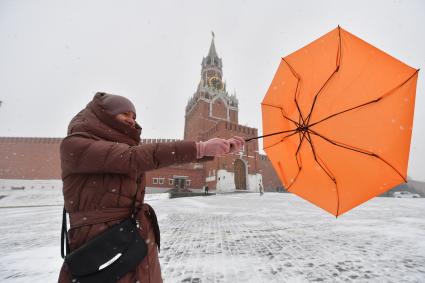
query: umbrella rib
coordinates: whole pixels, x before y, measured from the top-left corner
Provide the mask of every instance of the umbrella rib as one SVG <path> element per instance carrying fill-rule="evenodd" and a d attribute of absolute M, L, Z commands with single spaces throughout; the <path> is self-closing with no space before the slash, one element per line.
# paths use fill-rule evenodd
<path fill-rule="evenodd" d="M 282 113 L 282 117 L 283 117 L 288 120 L 292 122 L 298 127 L 300 124 L 288 117 L 284 114 L 284 112 L 283 107 L 281 107 L 269 104 L 263 103 L 261 105 L 272 107 L 280 109 Z"/>
<path fill-rule="evenodd" d="M 333 72 L 330 76 L 322 86 L 316 94 L 313 101 L 310 111 L 307 117 L 307 125 L 311 119 L 312 113 L 316 104 L 317 99 L 319 95 L 324 88 L 332 78 L 338 71 L 339 69 L 339 65 Z"/>
<path fill-rule="evenodd" d="M 337 68 L 339 68 L 341 62 L 342 52 L 342 44 L 341 29 L 339 25 L 338 24 L 338 29 L 339 43 L 337 57 Z"/>
<path fill-rule="evenodd" d="M 307 124 L 308 124 L 311 118 L 314 108 L 316 104 L 316 101 L 319 95 L 335 74 L 339 71 L 342 53 L 341 42 L 341 37 L 340 28 L 338 25 L 338 33 L 339 39 L 338 46 L 336 67 L 332 74 L 329 77 L 318 91 L 315 96 L 309 113 L 307 117 Z"/>
<path fill-rule="evenodd" d="M 302 133 L 298 132 L 299 134 L 299 144 L 296 151 L 296 156 L 299 152 L 299 150 L 300 150 L 304 140 L 306 136 L 306 133 L 304 132 L 301 134 Z M 302 135 L 302 138 L 301 136 Z"/>
<path fill-rule="evenodd" d="M 296 181 L 299 174 L 301 170 L 302 166 L 298 160 L 298 156 L 296 152 L 295 154 L 295 158 L 298 166 L 298 171 L 295 177 L 292 179 L 291 180 L 292 183 L 288 185 L 287 189 L 288 191 L 295 182 Z M 263 148 L 263 150 L 264 150 L 271 147 L 276 145 L 282 142 L 286 139 L 290 137 L 291 136 L 295 135 L 296 133 L 300 133 L 296 130 L 294 130 L 294 133 L 292 133 L 284 137 L 278 142 L 270 146 Z"/>
<path fill-rule="evenodd" d="M 416 75 L 419 71 L 419 69 L 417 69 L 412 75 L 403 82 L 394 88 L 385 93 L 381 96 L 376 99 L 373 100 L 354 107 L 344 110 L 340 112 L 335 113 L 314 123 L 309 125 L 311 127 L 320 123 L 331 118 L 336 116 L 353 110 L 370 104 L 379 102 L 379 101 L 393 93 L 394 91 L 398 89 L 404 85 Z"/>
<path fill-rule="evenodd" d="M 297 106 L 297 109 L 299 113 L 299 117 L 300 125 L 302 120 L 302 124 L 306 123 L 305 122 L 303 115 L 301 111 L 301 109 L 298 103 L 298 99 L 297 98 L 300 91 L 300 86 L 299 88 L 300 81 L 299 77 L 298 80 L 296 90 L 295 98 L 294 98 L 296 106 Z"/>
<path fill-rule="evenodd" d="M 312 130 L 309 130 L 312 134 L 322 138 L 323 139 L 336 146 L 367 155 L 377 158 L 386 164 L 394 170 L 404 181 L 405 182 L 407 182 L 406 178 L 392 165 L 387 161 L 378 155 L 372 152 L 368 151 L 358 148 L 348 145 L 338 142 L 332 140 L 327 138 L 320 134 Z"/>
<path fill-rule="evenodd" d="M 307 133 L 308 137 L 307 139 L 310 144 L 313 154 L 314 158 L 316 162 L 327 175 L 332 181 L 334 184 L 336 188 L 337 204 L 336 215 L 339 215 L 339 206 L 340 202 L 338 186 L 336 179 L 334 175 L 331 170 L 327 167 L 323 160 L 319 157 L 315 150 L 315 149 L 312 138 L 311 139 L 310 133 L 310 129 Z M 323 165 L 321 164 L 322 162 L 323 164 Z M 319 161 L 320 159 L 320 163 Z"/>
<path fill-rule="evenodd" d="M 299 93 L 300 89 L 299 87 L 301 79 L 297 72 L 294 69 L 285 59 L 286 58 L 282 58 L 283 61 L 287 64 L 290 69 L 292 73 L 297 79 L 297 84 L 295 92 L 294 100 L 301 119 L 303 124 L 305 123 L 305 120 L 298 103 L 297 97 Z"/>
<path fill-rule="evenodd" d="M 416 71 L 404 81 L 394 88 L 386 93 L 385 93 L 380 97 L 383 98 L 384 98 L 390 95 L 396 90 L 399 88 L 401 88 L 403 86 L 413 78 L 420 70 L 421 69 L 416 69 L 418 70 L 414 70 Z"/>
<path fill-rule="evenodd" d="M 285 136 L 279 141 L 267 147 L 264 147 L 263 150 L 266 149 L 270 148 L 282 142 L 286 139 L 290 137 L 291 136 L 295 135 L 297 132 L 296 130 L 292 130 L 290 131 L 294 131 L 294 132 L 286 136 Z M 246 141 L 248 141 L 252 139 L 260 138 L 262 137 L 257 137 L 253 138 L 245 140 Z M 273 134 L 265 135 L 268 136 L 277 134 L 279 133 L 275 133 Z M 283 131 L 286 132 L 291 132 L 289 131 Z"/>
<path fill-rule="evenodd" d="M 298 167 L 298 171 L 296 175 L 292 180 L 292 183 L 288 186 L 287 190 L 289 191 L 293 185 L 297 180 L 300 173 L 302 169 L 302 163 L 301 166 L 298 160 L 298 158 L 296 155 L 296 159 Z"/>
<path fill-rule="evenodd" d="M 322 159 L 318 156 L 315 150 L 312 139 L 311 140 L 310 132 L 307 133 L 308 137 L 307 139 L 310 144 L 313 154 L 315 160 L 318 164 L 329 177 L 335 184 L 337 183 L 333 173 L 331 171 L 324 163 Z M 323 165 L 319 162 L 318 163 L 318 159 L 325 165 L 321 166 Z M 322 167 L 324 166 L 325 168 Z"/>
<path fill-rule="evenodd" d="M 311 127 L 318 124 L 335 116 L 351 111 L 355 109 L 360 108 L 367 105 L 378 102 L 379 101 L 383 98 L 381 97 L 372 101 L 367 102 L 357 106 L 347 109 L 337 113 L 335 113 L 317 122 L 313 123 L 309 125 Z"/>
<path fill-rule="evenodd" d="M 291 178 L 291 185 L 290 183 L 287 189 L 288 192 L 290 189 L 296 181 L 297 180 L 300 173 L 302 169 L 302 161 L 301 157 L 299 153 L 295 153 L 295 157 L 298 167 L 298 171 L 296 175 L 292 180 Z M 299 161 L 298 159 L 299 157 Z"/>

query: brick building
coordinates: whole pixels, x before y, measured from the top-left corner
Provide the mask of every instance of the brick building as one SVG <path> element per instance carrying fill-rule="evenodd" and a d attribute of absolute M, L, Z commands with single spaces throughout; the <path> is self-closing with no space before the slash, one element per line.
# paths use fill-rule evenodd
<path fill-rule="evenodd" d="M 228 192 L 239 190 L 258 191 L 259 183 L 262 183 L 266 190 L 273 190 L 282 186 L 266 156 L 259 154 L 257 139 L 247 143 L 243 151 L 222 157 L 217 157 L 212 161 L 204 163 L 193 163 L 169 167 L 147 172 L 147 187 L 158 192 L 165 191 L 175 188 L 182 190 L 189 189 L 193 190 L 200 189 L 205 185 L 220 192 Z M 246 138 L 258 136 L 258 129 L 245 126 L 238 124 L 238 101 L 235 93 L 229 94 L 226 88 L 226 84 L 223 80 L 222 59 L 218 57 L 213 37 L 208 55 L 202 59 L 201 77 L 196 91 L 188 101 L 185 111 L 184 140 L 203 141 L 213 137 L 229 138 L 235 134 Z M 60 175 L 59 145 L 62 139 L 57 138 L 0 137 L 0 188 L 6 184 L 15 184 L 20 180 L 53 180 L 56 185 Z M 176 141 L 168 139 L 142 139 L 141 143 L 150 143 Z"/>
<path fill-rule="evenodd" d="M 223 80 L 222 60 L 217 54 L 213 37 L 208 54 L 202 61 L 201 77 L 196 91 L 188 102 L 185 112 L 185 122 L 184 139 L 189 140 L 201 141 L 214 137 L 229 138 L 234 135 L 245 137 L 253 137 L 257 136 L 257 129 L 239 125 L 238 122 L 238 101 L 235 94 L 229 94 L 226 88 L 226 84 Z M 260 161 L 258 149 L 258 141 L 254 140 L 246 144 L 245 148 L 242 152 L 222 157 L 217 157 L 213 161 L 205 163 L 206 184 L 211 188 L 221 191 L 248 190 L 258 190 L 259 183 L 263 182 L 260 171 Z"/>

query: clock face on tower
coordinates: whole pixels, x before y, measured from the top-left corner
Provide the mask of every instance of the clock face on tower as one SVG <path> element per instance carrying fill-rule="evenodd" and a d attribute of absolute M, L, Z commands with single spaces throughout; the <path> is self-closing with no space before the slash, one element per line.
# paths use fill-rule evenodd
<path fill-rule="evenodd" d="M 218 90 L 222 90 L 223 88 L 223 83 L 222 83 L 220 78 L 215 76 L 213 77 L 212 77 L 208 80 L 208 84 L 209 86 Z"/>

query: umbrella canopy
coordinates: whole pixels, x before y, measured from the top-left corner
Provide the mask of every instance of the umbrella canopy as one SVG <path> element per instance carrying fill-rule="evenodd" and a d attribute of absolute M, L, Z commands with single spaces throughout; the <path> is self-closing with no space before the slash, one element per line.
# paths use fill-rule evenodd
<path fill-rule="evenodd" d="M 280 179 L 288 190 L 337 216 L 401 183 L 406 182 L 413 118 L 418 71 L 373 46 L 341 28 L 338 27 L 318 39 L 282 59 L 274 78 L 262 102 L 264 149 L 272 163 Z"/>

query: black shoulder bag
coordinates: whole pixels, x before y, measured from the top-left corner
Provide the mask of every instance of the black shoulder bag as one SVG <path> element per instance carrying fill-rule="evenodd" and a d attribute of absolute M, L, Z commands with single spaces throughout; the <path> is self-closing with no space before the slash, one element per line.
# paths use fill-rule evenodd
<path fill-rule="evenodd" d="M 63 212 L 63 216 L 61 240 L 61 254 L 68 266 L 74 282 L 87 283 L 100 282 L 111 283 L 117 281 L 130 271 L 134 270 L 147 254 L 147 246 L 144 239 L 139 235 L 136 217 L 138 211 L 136 207 L 136 200 L 140 185 L 138 180 L 136 194 L 133 203 L 132 212 L 130 217 L 111 227 L 104 232 L 87 242 L 69 254 L 69 244 L 67 236 L 66 213 L 65 206 Z M 64 256 L 64 241 L 66 245 L 66 256 Z"/>

